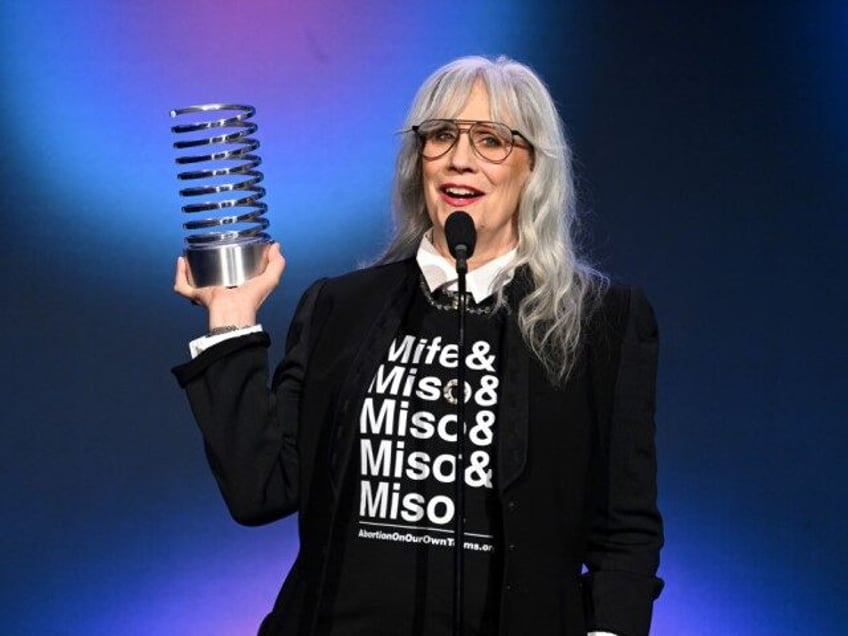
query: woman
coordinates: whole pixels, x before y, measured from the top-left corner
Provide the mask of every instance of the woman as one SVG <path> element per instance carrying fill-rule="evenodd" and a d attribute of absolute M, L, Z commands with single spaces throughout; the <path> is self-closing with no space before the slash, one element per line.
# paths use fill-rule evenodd
<path fill-rule="evenodd" d="M 196 358 L 175 370 L 201 428 L 210 464 L 233 517 L 242 524 L 264 524 L 299 511 L 300 553 L 260 634 L 449 634 L 451 625 L 453 489 L 451 450 L 456 437 L 455 404 L 461 393 L 466 401 L 466 455 L 465 634 L 647 634 L 653 602 L 663 585 L 655 575 L 663 535 L 656 499 L 653 423 L 657 336 L 651 308 L 639 291 L 612 286 L 578 259 L 570 233 L 575 214 L 568 148 L 549 92 L 530 69 L 511 60 L 468 57 L 437 70 L 422 86 L 412 105 L 398 159 L 395 184 L 396 237 L 376 266 L 314 284 L 302 297 L 290 327 L 285 356 L 267 389 L 269 337 L 255 325 L 258 309 L 280 280 L 285 264 L 277 245 L 270 248 L 266 272 L 236 289 L 190 287 L 183 259 L 178 262 L 175 291 L 208 309 L 211 335 L 194 344 Z M 454 303 L 455 270 L 445 239 L 446 216 L 459 208 L 472 216 L 477 232 L 477 247 L 469 261 L 468 372 L 465 391 L 457 390 Z"/>

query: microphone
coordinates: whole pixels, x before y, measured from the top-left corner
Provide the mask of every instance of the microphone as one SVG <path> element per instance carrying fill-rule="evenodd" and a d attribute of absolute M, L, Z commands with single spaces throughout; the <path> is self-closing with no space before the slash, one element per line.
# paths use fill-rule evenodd
<path fill-rule="evenodd" d="M 449 250 L 456 261 L 456 269 L 459 274 L 467 274 L 467 259 L 473 255 L 476 243 L 476 231 L 473 220 L 465 211 L 454 211 L 448 217 L 445 224 L 445 235 Z"/>

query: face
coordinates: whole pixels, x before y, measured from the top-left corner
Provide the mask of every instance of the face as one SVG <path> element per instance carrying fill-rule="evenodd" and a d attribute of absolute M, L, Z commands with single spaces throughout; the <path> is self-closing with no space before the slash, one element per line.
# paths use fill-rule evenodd
<path fill-rule="evenodd" d="M 518 241 L 517 214 L 519 200 L 530 174 L 530 150 L 516 144 L 507 159 L 500 163 L 492 163 L 480 158 L 473 150 L 467 134 L 461 134 L 455 146 L 443 156 L 432 160 L 422 158 L 423 183 L 426 206 L 433 228 L 433 243 L 443 256 L 451 259 L 444 235 L 444 225 L 449 214 L 457 210 L 465 211 L 472 217 L 477 231 L 477 243 L 473 257 L 468 261 L 471 269 L 511 250 Z M 461 112 L 455 119 L 472 120 L 492 120 L 489 97 L 484 86 L 479 81 L 474 86 Z M 513 127 L 511 121 L 504 121 L 508 126 Z"/>

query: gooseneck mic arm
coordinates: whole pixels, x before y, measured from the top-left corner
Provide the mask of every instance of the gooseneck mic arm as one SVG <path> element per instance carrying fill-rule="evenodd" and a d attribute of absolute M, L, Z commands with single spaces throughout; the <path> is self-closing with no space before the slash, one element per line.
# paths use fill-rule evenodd
<path fill-rule="evenodd" d="M 465 493 L 465 429 L 464 431 L 466 393 L 465 388 L 466 356 L 465 335 L 467 259 L 473 255 L 476 242 L 476 230 L 472 219 L 466 212 L 456 211 L 448 216 L 445 225 L 445 236 L 451 254 L 455 259 L 458 278 L 458 354 L 456 395 L 457 435 L 455 459 L 454 532 L 454 581 L 453 636 L 462 636 L 463 608 L 464 539 Z"/>

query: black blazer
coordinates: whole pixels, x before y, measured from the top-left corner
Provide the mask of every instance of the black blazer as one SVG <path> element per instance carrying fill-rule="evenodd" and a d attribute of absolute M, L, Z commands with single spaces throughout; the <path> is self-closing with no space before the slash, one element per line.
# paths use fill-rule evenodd
<path fill-rule="evenodd" d="M 655 575 L 663 530 L 656 504 L 656 471 L 653 421 L 658 333 L 651 308 L 639 290 L 612 286 L 585 324 L 583 344 L 573 373 L 562 386 L 553 385 L 524 344 L 512 311 L 505 330 L 499 403 L 496 484 L 502 506 L 503 574 L 499 634 L 585 636 L 587 630 L 605 630 L 624 636 L 648 634 L 653 603 L 663 584 Z M 362 270 L 314 284 L 302 297 L 290 327 L 285 354 L 268 391 L 267 334 L 253 334 L 220 343 L 174 371 L 189 400 L 203 434 L 208 459 L 232 516 L 240 523 L 258 526 L 299 510 L 300 551 L 275 604 L 260 630 L 262 634 L 313 634 L 318 604 L 332 589 L 334 562 L 328 550 L 337 525 L 338 496 L 354 444 L 356 422 L 368 385 L 396 333 L 418 285 L 419 271 L 414 259 Z M 526 273 L 520 270 L 507 290 L 513 308 L 531 287 Z"/>

